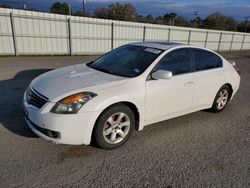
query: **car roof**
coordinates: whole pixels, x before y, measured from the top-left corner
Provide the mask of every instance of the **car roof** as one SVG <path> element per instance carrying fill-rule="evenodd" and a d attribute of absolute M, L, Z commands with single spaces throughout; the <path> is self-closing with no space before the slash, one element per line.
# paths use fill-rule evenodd
<path fill-rule="evenodd" d="M 135 42 L 137 43 L 132 43 L 132 45 L 144 46 L 146 47 L 155 48 L 163 50 L 166 50 L 172 47 L 183 45 L 184 44 L 172 42 Z"/>

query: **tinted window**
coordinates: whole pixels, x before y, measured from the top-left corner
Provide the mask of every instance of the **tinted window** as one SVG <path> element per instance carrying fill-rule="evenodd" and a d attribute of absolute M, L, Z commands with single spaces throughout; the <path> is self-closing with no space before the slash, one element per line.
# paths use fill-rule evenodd
<path fill-rule="evenodd" d="M 112 51 L 109 53 L 103 56 L 94 62 L 90 64 L 87 64 L 87 66 L 100 71 L 120 76 L 129 77 L 134 77 L 139 75 L 146 70 L 146 69 L 162 52 L 162 50 L 157 49 L 148 47 L 133 45 L 126 45 Z"/>
<path fill-rule="evenodd" d="M 188 49 L 179 49 L 172 52 L 171 52 L 164 57 L 163 58 L 157 66 L 156 69 L 157 70 L 162 69 L 160 70 L 165 70 L 170 71 L 175 75 L 186 73 L 190 72 L 191 62 L 190 58 L 189 51 Z"/>
<path fill-rule="evenodd" d="M 216 55 L 208 51 L 199 49 L 192 49 L 195 63 L 195 70 L 198 71 L 212 69 L 218 67 L 222 67 L 222 62 L 221 58 L 220 58 Z"/>
<path fill-rule="evenodd" d="M 218 67 L 222 67 L 222 59 L 218 56 L 215 54 L 214 55 L 215 63 L 215 67 L 218 68 Z"/>

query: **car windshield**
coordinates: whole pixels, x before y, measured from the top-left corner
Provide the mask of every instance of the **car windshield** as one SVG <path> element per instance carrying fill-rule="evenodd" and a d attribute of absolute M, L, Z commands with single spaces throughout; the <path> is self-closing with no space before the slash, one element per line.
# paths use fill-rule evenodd
<path fill-rule="evenodd" d="M 89 67 L 103 72 L 115 75 L 126 77 L 135 77 L 139 75 L 144 72 L 147 68 L 162 52 L 162 50 L 157 49 L 148 47 L 133 45 L 126 45 L 121 47 L 120 47 L 110 52 L 93 62 L 94 63 L 87 64 Z"/>

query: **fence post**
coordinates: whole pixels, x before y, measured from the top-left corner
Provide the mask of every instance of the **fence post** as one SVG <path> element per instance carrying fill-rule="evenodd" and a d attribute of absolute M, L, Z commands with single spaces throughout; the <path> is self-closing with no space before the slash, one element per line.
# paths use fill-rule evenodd
<path fill-rule="evenodd" d="M 220 35 L 218 47 L 218 52 L 220 49 L 222 37 L 222 33 L 223 34 L 221 31 Z"/>
<path fill-rule="evenodd" d="M 190 44 L 191 34 L 191 32 L 193 31 L 189 30 L 188 40 L 188 44 Z"/>
<path fill-rule="evenodd" d="M 14 48 L 15 56 L 18 56 L 18 50 L 16 36 L 15 26 L 13 13 L 11 11 L 10 16 L 11 25 L 12 33 L 13 44 Z"/>
<path fill-rule="evenodd" d="M 71 20 L 72 19 L 68 18 L 68 36 L 69 42 L 68 40 L 69 44 L 69 55 L 72 56 L 73 55 L 72 46 L 72 37 L 71 24 Z"/>
<path fill-rule="evenodd" d="M 209 32 L 207 30 L 206 34 L 204 47 L 206 48 L 207 47 L 208 37 Z"/>
<path fill-rule="evenodd" d="M 234 37 L 235 34 L 233 32 L 232 39 L 230 45 L 230 51 L 232 51 L 232 48 Z"/>
<path fill-rule="evenodd" d="M 245 37 L 246 35 L 244 33 L 242 42 L 241 47 L 241 52 L 243 50 L 243 46 L 245 42 Z"/>
<path fill-rule="evenodd" d="M 146 32 L 146 26 L 144 26 L 143 29 L 143 42 L 145 42 Z"/>
<path fill-rule="evenodd" d="M 171 29 L 169 27 L 168 32 L 168 42 L 170 42 L 170 37 Z"/>
<path fill-rule="evenodd" d="M 111 50 L 113 50 L 114 46 L 114 24 L 112 21 L 111 26 Z"/>

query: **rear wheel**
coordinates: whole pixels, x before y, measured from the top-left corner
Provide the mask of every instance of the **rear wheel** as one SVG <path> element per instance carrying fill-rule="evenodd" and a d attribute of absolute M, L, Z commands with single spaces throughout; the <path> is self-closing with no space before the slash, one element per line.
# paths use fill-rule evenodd
<path fill-rule="evenodd" d="M 216 112 L 221 112 L 226 106 L 230 98 L 230 91 L 229 87 L 225 85 L 225 86 L 222 87 L 218 92 L 213 103 L 213 105 L 211 109 L 213 112 L 218 113 Z"/>
<path fill-rule="evenodd" d="M 94 134 L 96 143 L 100 148 L 107 149 L 113 149 L 118 147 L 125 143 L 129 138 L 135 126 L 135 118 L 133 112 L 128 106 L 122 104 L 118 104 L 109 108 L 102 113 L 98 119 L 96 125 L 95 124 Z"/>

